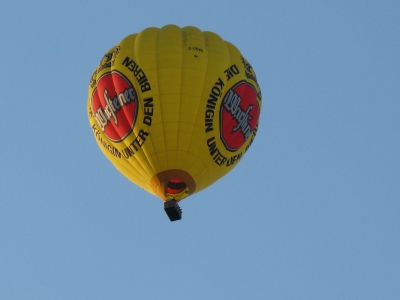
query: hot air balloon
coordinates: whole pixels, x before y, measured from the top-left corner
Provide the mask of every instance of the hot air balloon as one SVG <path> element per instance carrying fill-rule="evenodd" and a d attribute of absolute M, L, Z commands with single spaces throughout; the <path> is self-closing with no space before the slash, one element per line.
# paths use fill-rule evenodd
<path fill-rule="evenodd" d="M 147 28 L 139 33 L 127 36 L 105 54 L 90 79 L 87 109 L 89 121 L 97 144 L 104 154 L 119 171 L 135 184 L 164 201 L 164 208 L 171 221 L 181 220 L 181 210 L 178 204 L 181 200 L 208 187 L 234 168 L 244 156 L 256 136 L 262 103 L 260 88 L 253 68 L 236 47 L 216 34 L 190 26 L 181 28 L 174 25 L 168 25 L 161 28 Z"/>

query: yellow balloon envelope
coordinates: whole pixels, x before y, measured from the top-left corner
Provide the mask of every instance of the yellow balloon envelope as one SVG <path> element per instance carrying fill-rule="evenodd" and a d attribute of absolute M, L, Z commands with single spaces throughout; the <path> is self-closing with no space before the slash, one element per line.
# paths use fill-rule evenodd
<path fill-rule="evenodd" d="M 261 108 L 261 92 L 253 68 L 234 45 L 221 39 L 217 34 L 200 30 L 192 26 L 181 28 L 171 24 L 161 28 L 147 28 L 139 33 L 127 36 L 117 45 L 107 52 L 93 74 L 89 85 L 88 108 L 89 121 L 98 145 L 105 155 L 120 172 L 134 183 L 165 201 L 172 200 L 178 201 L 207 187 L 232 170 L 243 157 L 256 136 Z"/>

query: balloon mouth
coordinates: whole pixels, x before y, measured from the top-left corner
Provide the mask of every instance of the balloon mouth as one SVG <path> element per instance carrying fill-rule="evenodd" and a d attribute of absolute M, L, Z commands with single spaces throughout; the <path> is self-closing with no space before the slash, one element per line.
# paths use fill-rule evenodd
<path fill-rule="evenodd" d="M 167 184 L 166 191 L 166 193 L 173 194 L 177 194 L 183 192 L 187 187 L 186 183 L 179 179 L 170 179 Z"/>
<path fill-rule="evenodd" d="M 171 179 L 166 183 L 165 194 L 167 200 L 174 200 L 178 201 L 181 200 L 189 195 L 189 189 L 185 182 L 179 179 Z"/>
<path fill-rule="evenodd" d="M 174 200 L 179 201 L 194 193 L 196 189 L 196 184 L 194 180 L 190 174 L 185 171 L 176 169 L 173 169 L 160 172 L 153 176 L 150 183 L 153 191 L 156 195 L 160 197 L 163 201 Z"/>

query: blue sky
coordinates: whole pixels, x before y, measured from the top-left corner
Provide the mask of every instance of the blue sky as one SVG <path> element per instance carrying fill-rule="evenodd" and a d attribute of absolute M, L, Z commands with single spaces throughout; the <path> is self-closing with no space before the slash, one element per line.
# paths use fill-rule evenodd
<path fill-rule="evenodd" d="M 371 299 L 400 299 L 400 279 L 400 138 L 400 4 L 396 1 L 163 1 L 16 1 L 4 3 L 0 11 L 2 114 L 0 120 L 1 147 L 0 166 L 0 299 Z M 249 152 L 234 170 L 209 188 L 183 201 L 183 220 L 171 223 L 166 216 L 160 200 L 130 183 L 106 159 L 96 145 L 86 115 L 87 88 L 92 73 L 103 54 L 125 36 L 151 26 L 160 27 L 170 23 L 182 26 L 191 25 L 218 33 L 223 38 L 235 44 L 254 67 L 263 93 L 263 108 L 257 137 Z"/>

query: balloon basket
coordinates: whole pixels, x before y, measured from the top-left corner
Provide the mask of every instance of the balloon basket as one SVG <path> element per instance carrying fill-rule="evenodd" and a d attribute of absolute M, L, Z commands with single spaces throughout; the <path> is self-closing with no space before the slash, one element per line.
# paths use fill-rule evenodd
<path fill-rule="evenodd" d="M 168 216 L 171 222 L 174 221 L 180 220 L 182 217 L 182 211 L 178 204 L 176 200 L 170 200 L 164 202 L 164 209 Z"/>

